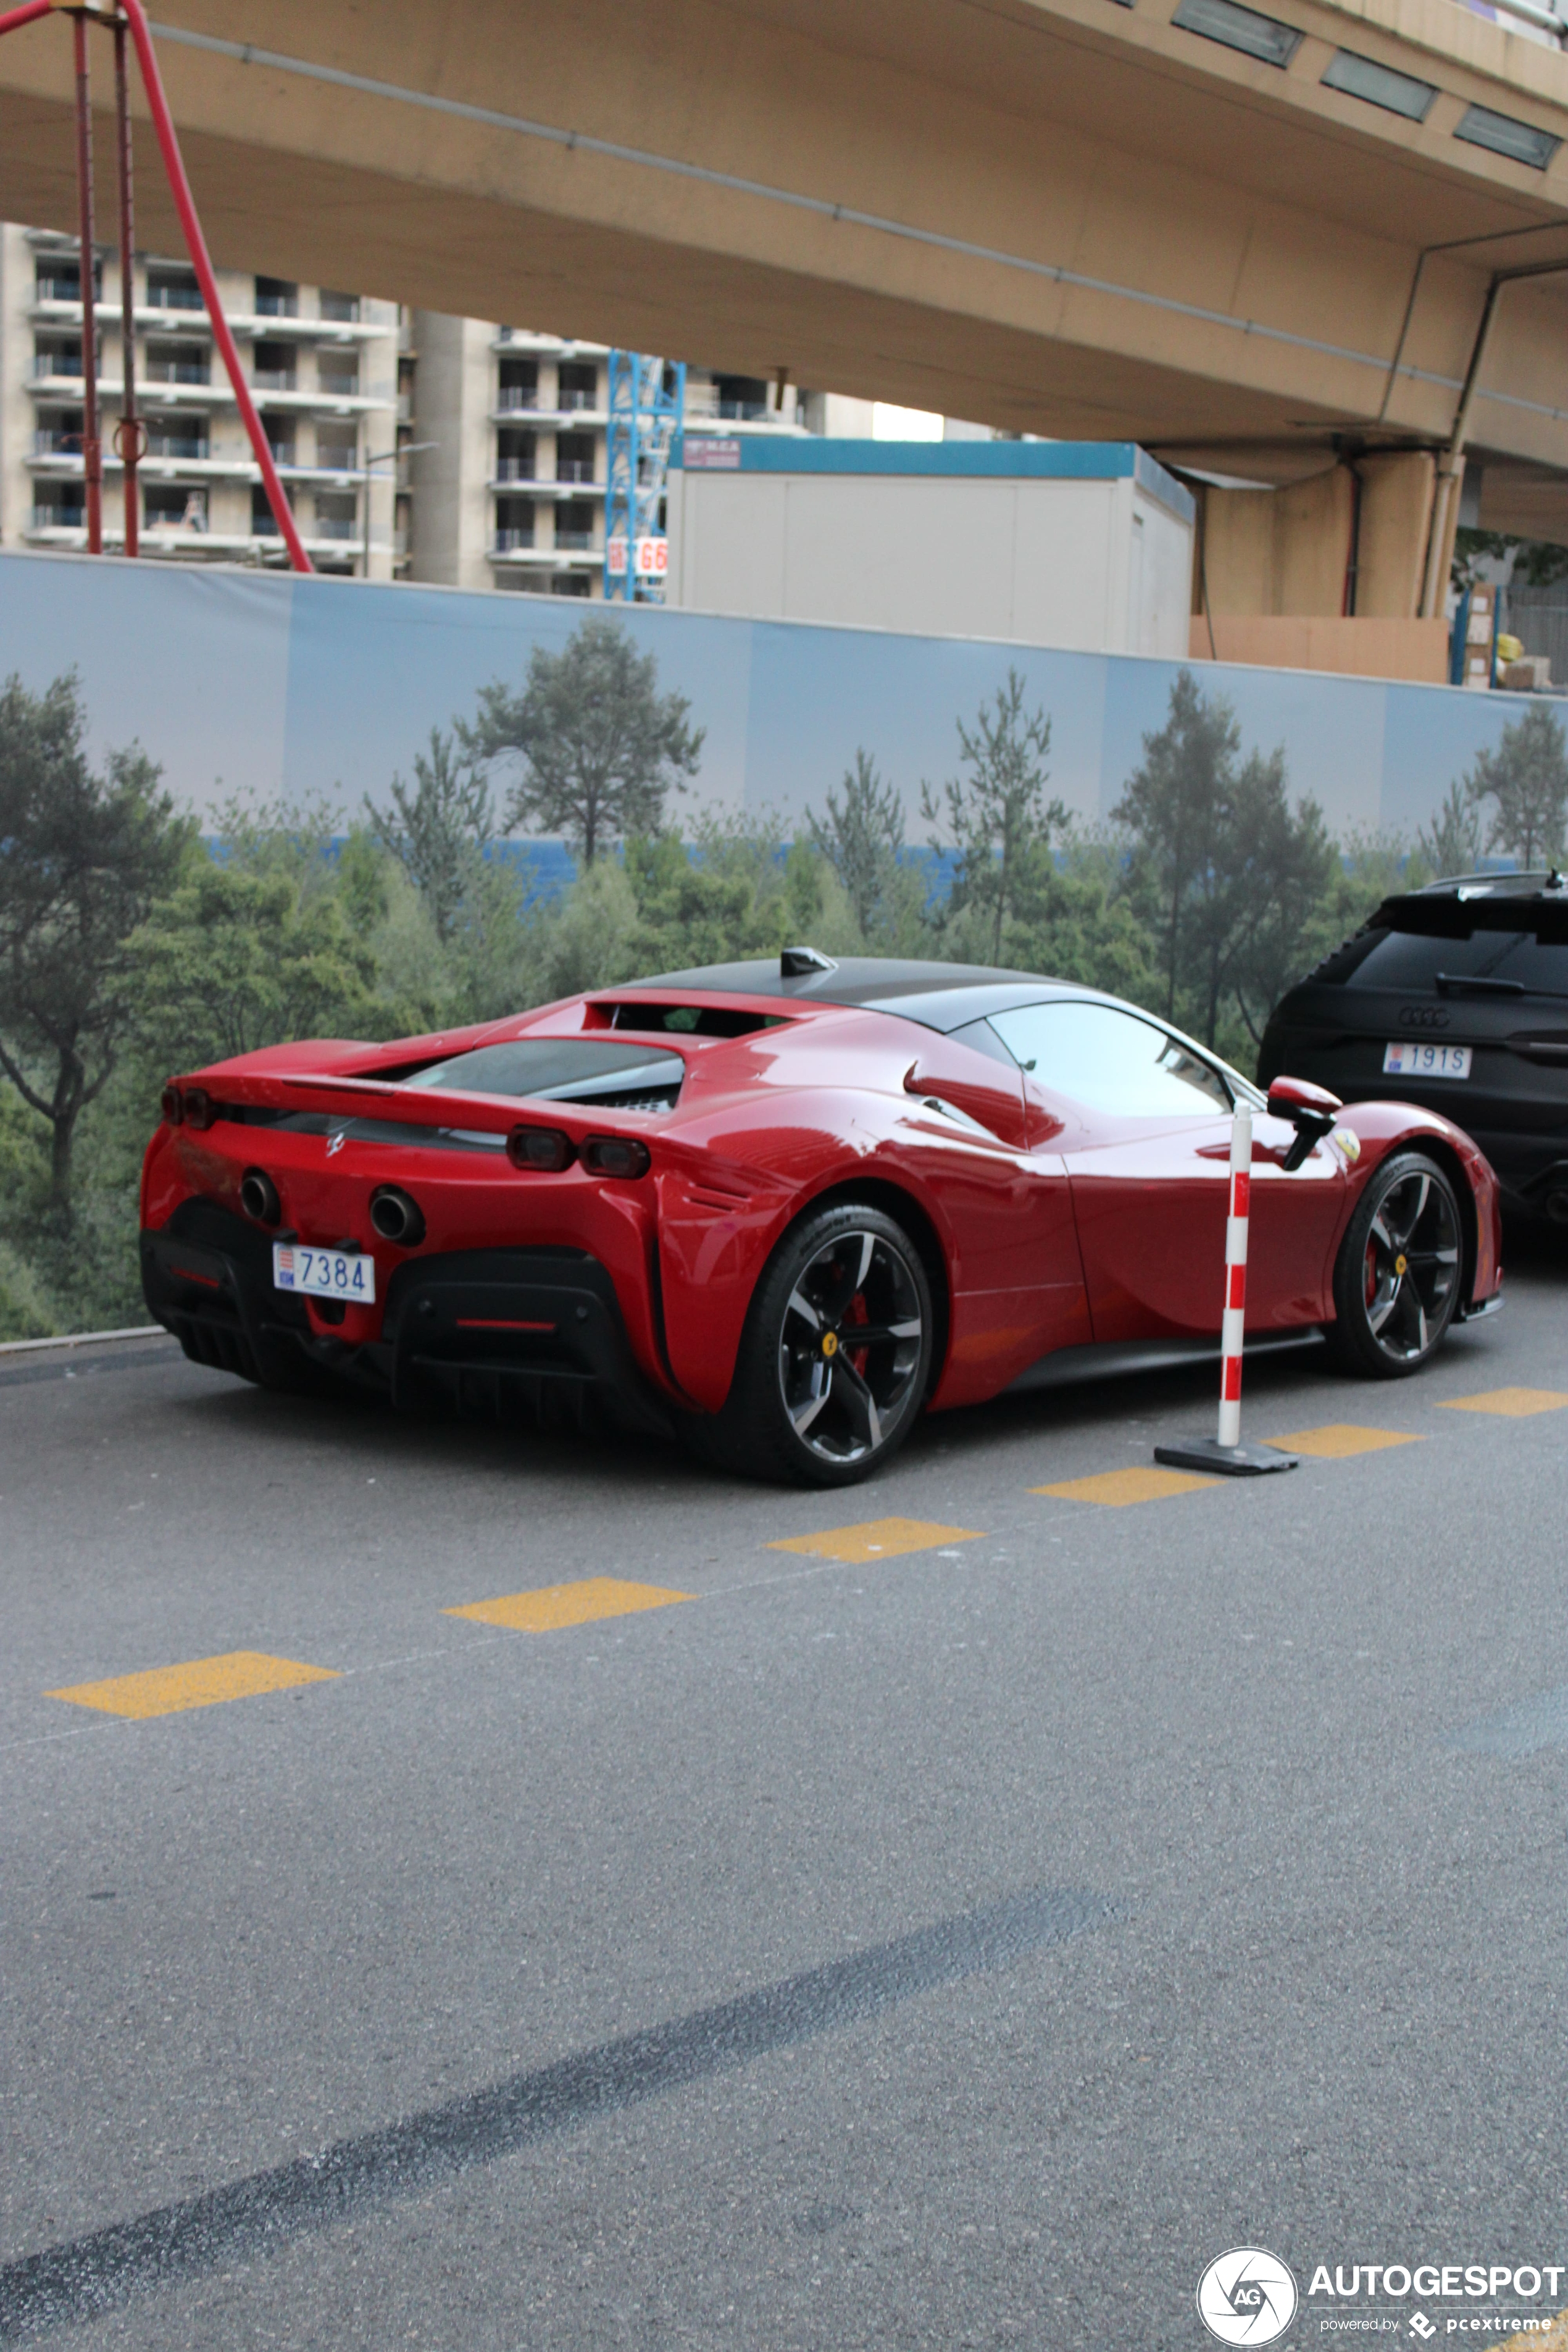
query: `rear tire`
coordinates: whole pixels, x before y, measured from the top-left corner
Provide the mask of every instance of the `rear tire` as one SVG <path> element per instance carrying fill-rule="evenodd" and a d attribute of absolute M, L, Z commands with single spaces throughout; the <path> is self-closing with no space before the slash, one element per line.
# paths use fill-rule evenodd
<path fill-rule="evenodd" d="M 892 1218 L 874 1208 L 844 1203 L 807 1215 L 784 1237 L 762 1277 L 749 1311 L 729 1398 L 721 1412 L 689 1426 L 689 1437 L 698 1454 L 750 1477 L 826 1487 L 856 1484 L 887 1463 L 907 1437 L 923 1402 L 931 1368 L 934 1321 L 929 1280 L 914 1242 Z"/>
<path fill-rule="evenodd" d="M 1328 1336 L 1340 1365 L 1367 1377 L 1403 1378 L 1423 1368 L 1441 1345 L 1459 1301 L 1463 1260 L 1462 1228 L 1453 1185 L 1445 1171 L 1422 1153 L 1400 1152 L 1374 1171 L 1346 1230 L 1335 1268 L 1333 1288 L 1337 1319 Z"/>

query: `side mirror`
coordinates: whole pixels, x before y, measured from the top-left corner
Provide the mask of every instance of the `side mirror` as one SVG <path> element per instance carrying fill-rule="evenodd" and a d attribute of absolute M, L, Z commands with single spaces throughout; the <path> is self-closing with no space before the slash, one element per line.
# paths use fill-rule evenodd
<path fill-rule="evenodd" d="M 1310 1082 L 1282 1076 L 1275 1079 L 1268 1091 L 1268 1109 L 1272 1116 L 1290 1121 L 1296 1130 L 1296 1139 L 1281 1165 L 1286 1172 L 1293 1171 L 1304 1163 L 1316 1143 L 1331 1130 L 1343 1106 L 1341 1098 Z"/>

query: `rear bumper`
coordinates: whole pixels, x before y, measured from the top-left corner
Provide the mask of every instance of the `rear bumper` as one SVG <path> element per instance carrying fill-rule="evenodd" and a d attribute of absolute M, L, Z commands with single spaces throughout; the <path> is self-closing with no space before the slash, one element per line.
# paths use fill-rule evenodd
<path fill-rule="evenodd" d="M 416 1412 L 444 1405 L 508 1418 L 581 1422 L 595 1403 L 625 1426 L 658 1434 L 671 1433 L 671 1419 L 635 1364 L 610 1274 L 590 1253 L 574 1248 L 491 1248 L 410 1258 L 391 1277 L 379 1339 L 353 1345 L 312 1329 L 303 1299 L 272 1287 L 270 1236 L 215 1202 L 194 1198 L 181 1204 L 164 1228 L 142 1232 L 141 1248 L 143 1290 L 151 1314 L 176 1337 L 191 1360 L 263 1382 L 282 1384 L 305 1367 L 383 1393 L 399 1409 Z"/>
<path fill-rule="evenodd" d="M 558 1407 L 577 1420 L 593 1399 L 624 1425 L 657 1434 L 671 1434 L 669 1417 L 642 1378 L 631 1353 L 611 1276 L 586 1251 L 561 1249 L 496 1248 L 416 1258 L 398 1268 L 390 1287 L 381 1347 L 389 1359 L 388 1374 L 394 1402 L 412 1411 L 436 1402 L 506 1415 L 520 1409 L 539 1418 Z"/>

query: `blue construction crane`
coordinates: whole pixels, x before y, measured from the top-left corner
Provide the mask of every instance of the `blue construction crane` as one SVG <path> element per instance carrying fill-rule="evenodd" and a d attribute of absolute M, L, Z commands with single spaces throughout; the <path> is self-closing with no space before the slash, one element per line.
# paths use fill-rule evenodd
<path fill-rule="evenodd" d="M 664 520 L 664 503 L 671 444 L 683 426 L 685 366 L 651 355 L 612 349 L 609 357 L 609 375 L 604 593 L 606 600 L 664 602 L 668 545 Z"/>

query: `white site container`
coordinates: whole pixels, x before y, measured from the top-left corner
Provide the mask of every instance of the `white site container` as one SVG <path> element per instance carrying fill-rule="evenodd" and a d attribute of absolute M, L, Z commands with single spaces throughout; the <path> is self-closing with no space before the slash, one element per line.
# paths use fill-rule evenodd
<path fill-rule="evenodd" d="M 668 604 L 706 613 L 1014 641 L 1082 651 L 1144 654 L 1184 660 L 1188 653 L 1194 504 L 1189 492 L 1141 448 L 1129 443 L 909 442 L 688 434 L 676 446 L 668 479 Z"/>

